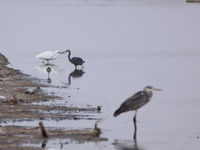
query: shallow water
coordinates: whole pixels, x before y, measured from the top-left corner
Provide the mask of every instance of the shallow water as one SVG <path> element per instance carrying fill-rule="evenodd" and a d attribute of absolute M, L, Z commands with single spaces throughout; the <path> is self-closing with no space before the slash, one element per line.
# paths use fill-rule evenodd
<path fill-rule="evenodd" d="M 0 16 L 1 20 L 0 29 L 0 51 L 6 55 L 11 63 L 10 66 L 21 70 L 25 73 L 30 74 L 35 77 L 42 79 L 46 82 L 48 77 L 45 66 L 42 66 L 41 61 L 34 58 L 36 54 L 46 50 L 59 50 L 72 49 L 72 56 L 80 56 L 86 61 L 83 75 L 76 78 L 71 77 L 71 84 L 69 85 L 68 75 L 75 69 L 68 61 L 66 55 L 61 55 L 58 60 L 53 61 L 52 72 L 50 73 L 51 83 L 46 83 L 58 86 L 67 86 L 67 88 L 46 88 L 47 91 L 54 92 L 64 98 L 63 101 L 49 102 L 49 104 L 81 106 L 102 106 L 102 112 L 94 116 L 105 119 L 99 126 L 103 132 L 102 136 L 107 137 L 110 141 L 101 143 L 67 144 L 67 140 L 63 141 L 64 145 L 63 149 L 107 149 L 111 150 L 124 149 L 140 149 L 144 150 L 159 149 L 197 149 L 200 145 L 199 137 L 200 133 L 199 109 L 200 101 L 199 84 L 200 49 L 200 19 L 199 21 L 200 8 L 200 4 L 188 4 L 181 0 L 167 0 L 163 1 L 153 0 L 134 1 L 126 0 L 116 0 L 92 1 L 88 0 L 66 1 L 62 0 L 58 1 L 47 0 L 43 1 L 34 0 L 24 1 L 0 0 Z M 112 116 L 114 110 L 118 108 L 122 101 L 137 91 L 142 89 L 147 85 L 152 85 L 156 87 L 164 89 L 162 92 L 155 92 L 151 102 L 139 110 L 138 115 L 138 136 L 137 145 L 133 143 L 132 139 L 133 131 L 133 124 L 132 122 L 133 112 L 123 114 L 116 118 Z M 55 127 L 78 128 L 92 127 L 95 121 L 72 121 L 67 120 L 59 122 L 49 121 L 43 123 Z M 60 139 L 53 141 L 48 141 L 47 148 L 53 148 L 60 149 Z M 22 124 L 28 126 L 31 122 L 25 122 Z M 38 125 L 35 121 L 31 125 Z"/>

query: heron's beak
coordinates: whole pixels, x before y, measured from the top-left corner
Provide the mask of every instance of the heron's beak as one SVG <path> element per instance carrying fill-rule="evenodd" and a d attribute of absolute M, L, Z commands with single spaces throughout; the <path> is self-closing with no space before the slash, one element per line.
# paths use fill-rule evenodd
<path fill-rule="evenodd" d="M 162 89 L 157 88 L 153 88 L 154 91 L 162 91 Z"/>

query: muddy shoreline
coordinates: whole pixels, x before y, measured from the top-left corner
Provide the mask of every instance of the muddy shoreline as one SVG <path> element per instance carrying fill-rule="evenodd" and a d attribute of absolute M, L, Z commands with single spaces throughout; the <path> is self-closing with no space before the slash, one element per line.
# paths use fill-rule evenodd
<path fill-rule="evenodd" d="M 39 79 L 35 79 L 29 75 L 25 74 L 18 70 L 7 67 L 8 62 L 7 58 L 0 53 L 0 119 L 0 123 L 5 123 L 0 129 L 0 149 L 42 149 L 45 147 L 23 146 L 26 144 L 36 144 L 40 145 L 44 139 L 41 134 L 39 127 L 8 126 L 5 125 L 7 121 L 11 122 L 20 121 L 30 121 L 34 120 L 38 121 L 45 120 L 55 120 L 57 121 L 65 119 L 78 120 L 82 119 L 93 120 L 98 120 L 98 118 L 95 118 L 92 114 L 98 112 L 97 108 L 80 108 L 76 107 L 56 106 L 33 104 L 32 103 L 45 101 L 52 100 L 62 100 L 62 98 L 58 96 L 52 95 L 44 91 L 43 88 L 49 86 L 44 84 L 39 83 Z M 90 127 L 90 129 L 72 130 L 67 130 L 55 128 L 47 128 L 47 132 L 50 136 L 50 138 L 67 138 L 72 140 L 81 141 L 103 141 L 108 139 L 99 137 L 101 132 L 99 128 Z M 88 112 L 92 115 L 86 115 L 82 112 Z"/>

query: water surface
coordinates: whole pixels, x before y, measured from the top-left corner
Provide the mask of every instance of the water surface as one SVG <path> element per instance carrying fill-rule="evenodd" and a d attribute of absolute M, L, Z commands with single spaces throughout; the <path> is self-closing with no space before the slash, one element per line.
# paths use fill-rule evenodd
<path fill-rule="evenodd" d="M 105 120 L 99 125 L 103 132 L 102 136 L 107 137 L 110 141 L 101 143 L 69 144 L 64 144 L 64 149 L 107 149 L 111 150 L 134 149 L 150 150 L 157 149 L 196 149 L 200 146 L 200 142 L 198 138 L 200 134 L 199 108 L 200 102 L 199 86 L 200 82 L 199 78 L 200 74 L 199 68 L 200 64 L 200 28 L 200 19 L 200 4 L 188 4 L 181 0 L 165 0 L 161 1 L 155 0 L 145 0 L 141 1 L 133 0 L 118 1 L 108 0 L 101 1 L 97 0 L 93 1 L 87 0 L 66 1 L 62 0 L 58 1 L 49 0 L 39 1 L 30 0 L 26 1 L 21 0 L 17 1 L 6 0 L 0 0 L 0 16 L 1 20 L 0 29 L 0 51 L 7 56 L 11 63 L 10 66 L 21 70 L 26 73 L 43 80 L 48 84 L 68 87 L 59 89 L 51 88 L 46 88 L 47 91 L 52 92 L 63 97 L 63 101 L 49 102 L 49 104 L 80 106 L 102 106 L 102 112 L 94 115 Z M 113 113 L 125 99 L 139 90 L 141 90 L 147 85 L 152 85 L 156 87 L 164 89 L 162 92 L 155 92 L 151 102 L 138 111 L 138 136 L 137 145 L 133 143 L 132 139 L 133 131 L 133 124 L 132 122 L 133 112 L 123 114 L 116 118 L 112 116 Z M 80 76 L 75 78 L 71 77 L 71 84 L 69 85 L 69 74 L 74 71 L 73 65 L 68 62 L 66 55 L 61 55 L 58 60 L 53 61 L 52 72 L 50 73 L 51 83 L 47 83 L 48 76 L 46 72 L 46 68 L 41 63 L 41 61 L 34 58 L 36 54 L 46 50 L 64 50 L 71 49 L 73 56 L 80 56 L 86 61 L 84 71 L 85 73 Z M 72 121 L 66 120 L 61 122 L 49 121 L 45 122 L 48 126 L 72 128 L 79 128 L 92 127 L 95 121 Z M 47 148 L 53 148 L 60 149 L 60 139 L 53 141 L 48 141 Z M 37 122 L 24 122 L 24 125 L 37 125 Z M 66 143 L 67 140 L 61 142 Z"/>

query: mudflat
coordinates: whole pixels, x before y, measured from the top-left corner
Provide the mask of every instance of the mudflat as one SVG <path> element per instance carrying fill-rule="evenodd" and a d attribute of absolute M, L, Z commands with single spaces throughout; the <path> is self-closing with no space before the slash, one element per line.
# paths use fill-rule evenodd
<path fill-rule="evenodd" d="M 7 67 L 8 61 L 4 55 L 0 54 L 0 118 L 0 122 L 5 124 L 0 127 L 0 149 L 16 149 L 24 149 L 28 150 L 35 149 L 41 149 L 45 147 L 45 142 L 50 138 L 68 138 L 72 140 L 79 141 L 104 141 L 108 139 L 100 137 L 101 131 L 97 126 L 97 124 L 90 128 L 84 129 L 67 130 L 62 128 L 46 128 L 48 138 L 44 138 L 41 133 L 39 126 L 34 127 L 32 126 L 18 126 L 6 125 L 6 121 L 7 122 L 24 121 L 32 121 L 34 120 L 40 122 L 43 120 L 61 120 L 65 119 L 76 120 L 84 119 L 89 120 L 97 120 L 98 123 L 98 118 L 88 115 L 83 114 L 80 112 L 98 112 L 97 108 L 81 108 L 75 107 L 57 106 L 45 105 L 33 104 L 33 102 L 39 102 L 46 101 L 54 99 L 58 99 L 62 100 L 62 97 L 52 95 L 45 91 L 41 88 L 48 86 L 39 82 L 39 79 L 34 78 L 15 69 Z M 41 143 L 41 147 L 36 147 L 33 145 L 40 145 Z"/>

